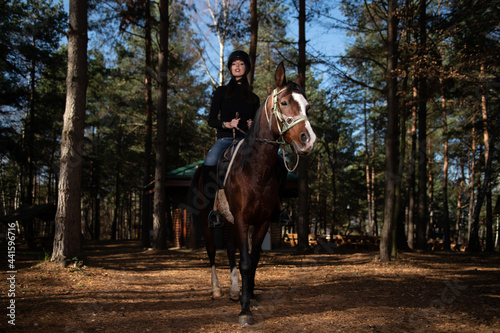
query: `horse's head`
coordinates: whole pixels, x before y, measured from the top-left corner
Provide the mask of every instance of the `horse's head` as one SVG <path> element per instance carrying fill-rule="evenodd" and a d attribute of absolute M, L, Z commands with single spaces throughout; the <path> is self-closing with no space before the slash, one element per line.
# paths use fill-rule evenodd
<path fill-rule="evenodd" d="M 276 137 L 280 137 L 294 148 L 295 152 L 302 155 L 308 153 L 312 150 L 316 137 L 307 116 L 307 111 L 309 108 L 309 104 L 305 96 L 305 92 L 299 83 L 299 79 L 295 82 L 287 82 L 283 63 L 279 63 L 275 73 L 275 78 L 276 88 L 268 98 L 266 104 L 268 109 L 273 113 L 268 115 L 270 129 Z"/>

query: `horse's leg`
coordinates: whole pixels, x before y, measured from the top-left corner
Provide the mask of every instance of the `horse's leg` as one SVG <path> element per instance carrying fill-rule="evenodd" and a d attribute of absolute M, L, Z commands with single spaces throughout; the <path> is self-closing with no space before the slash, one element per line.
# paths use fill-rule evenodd
<path fill-rule="evenodd" d="M 261 253 L 260 249 L 256 249 L 253 244 L 252 248 L 251 257 L 251 270 L 250 274 L 249 283 L 250 295 L 251 299 L 256 299 L 255 292 L 254 294 L 255 282 L 255 275 L 257 266 L 260 259 L 260 253 Z"/>
<path fill-rule="evenodd" d="M 229 294 L 231 300 L 238 301 L 240 296 L 239 277 L 239 273 L 236 264 L 235 247 L 233 233 L 233 226 L 231 225 L 225 228 L 225 240 L 227 249 L 227 253 L 230 267 L 230 273 L 231 271 L 230 277 L 231 285 L 230 289 Z"/>
<path fill-rule="evenodd" d="M 220 288 L 216 270 L 215 262 L 216 250 L 214 236 L 214 230 L 209 228 L 208 227 L 208 212 L 212 209 L 214 196 L 217 189 L 216 185 L 213 181 L 213 175 L 215 167 L 203 165 L 201 172 L 201 184 L 200 190 L 206 204 L 200 209 L 200 215 L 202 223 L 203 232 L 206 244 L 206 250 L 209 258 L 211 270 L 212 297 L 217 298 L 222 296 L 222 292 Z"/>
<path fill-rule="evenodd" d="M 255 299 L 254 289 L 255 287 L 255 275 L 258 264 L 260 260 L 262 244 L 266 234 L 269 227 L 269 221 L 257 227 L 255 227 L 252 238 L 252 249 L 250 257 L 251 257 L 251 268 L 249 280 L 250 296 L 253 299 Z"/>
<path fill-rule="evenodd" d="M 222 292 L 219 283 L 216 270 L 215 262 L 216 250 L 214 236 L 214 230 L 208 228 L 208 223 L 206 219 L 203 220 L 203 228 L 206 244 L 206 249 L 210 264 L 211 270 L 212 298 L 218 298 L 222 296 Z"/>
<path fill-rule="evenodd" d="M 206 234 L 210 234 L 210 236 L 206 238 L 206 248 L 210 263 L 211 270 L 212 298 L 218 298 L 222 296 L 222 292 L 219 283 L 216 270 L 215 259 L 216 252 L 215 245 L 213 237 L 213 232 L 210 231 Z"/>
<path fill-rule="evenodd" d="M 252 265 L 250 255 L 248 251 L 248 240 L 247 236 L 248 232 L 248 226 L 243 224 L 242 222 L 235 219 L 235 225 L 237 234 L 236 237 L 237 238 L 240 252 L 240 259 L 239 266 L 242 282 L 242 291 L 240 299 L 241 309 L 239 316 L 239 325 L 253 325 L 253 315 L 250 309 L 250 290 L 251 268 Z"/>

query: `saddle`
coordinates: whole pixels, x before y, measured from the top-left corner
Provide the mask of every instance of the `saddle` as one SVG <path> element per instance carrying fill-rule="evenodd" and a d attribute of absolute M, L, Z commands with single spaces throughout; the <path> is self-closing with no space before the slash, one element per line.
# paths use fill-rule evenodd
<path fill-rule="evenodd" d="M 236 154 L 244 140 L 244 139 L 238 141 L 234 141 L 230 147 L 223 151 L 219 157 L 217 164 L 217 180 L 218 190 L 215 197 L 214 203 L 213 212 L 220 212 L 225 219 L 230 223 L 234 223 L 234 218 L 229 208 L 229 207 L 224 189 L 228 173 L 231 169 Z"/>

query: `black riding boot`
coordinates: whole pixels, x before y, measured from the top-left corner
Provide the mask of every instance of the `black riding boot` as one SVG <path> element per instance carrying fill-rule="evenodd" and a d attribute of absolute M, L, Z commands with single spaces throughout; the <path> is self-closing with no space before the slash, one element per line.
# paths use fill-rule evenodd
<path fill-rule="evenodd" d="M 282 208 L 281 204 L 281 200 L 279 200 L 275 207 L 271 216 L 271 220 L 272 222 L 276 222 L 279 227 L 288 226 L 292 226 L 295 224 L 294 223 L 288 212 L 286 208 Z"/>
<path fill-rule="evenodd" d="M 279 214 L 278 222 L 278 226 L 282 227 L 283 226 L 293 226 L 294 224 L 294 223 L 287 210 L 285 209 L 287 208 L 282 208 Z"/>
<path fill-rule="evenodd" d="M 282 205 L 282 199 L 284 195 L 286 182 L 287 181 L 288 171 L 281 156 L 277 155 L 277 164 L 276 173 L 279 185 L 279 198 L 274 211 L 273 214 L 274 217 L 280 227 L 285 226 L 290 226 L 294 225 L 294 223 L 288 212 Z"/>
<path fill-rule="evenodd" d="M 205 180 L 204 183 L 204 192 L 208 200 L 208 207 L 209 211 L 208 218 L 208 228 L 215 228 L 222 227 L 224 224 L 220 216 L 220 211 L 213 210 L 214 204 L 215 196 L 219 188 L 217 181 L 217 166 L 209 166 L 203 165 L 203 176 Z"/>

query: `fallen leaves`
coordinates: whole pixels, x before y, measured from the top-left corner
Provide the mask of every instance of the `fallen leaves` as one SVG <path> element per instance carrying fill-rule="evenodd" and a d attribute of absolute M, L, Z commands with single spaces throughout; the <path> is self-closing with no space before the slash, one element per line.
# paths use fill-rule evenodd
<path fill-rule="evenodd" d="M 245 332 L 250 331 L 281 332 L 317 331 L 322 332 L 397 332 L 420 332 L 424 331 L 499 332 L 498 306 L 500 262 L 498 257 L 469 256 L 462 253 L 436 254 L 420 253 L 405 253 L 389 265 L 378 261 L 374 252 L 301 255 L 275 252 L 263 253 L 256 275 L 257 304 L 253 309 L 256 325 L 243 328 L 238 326 L 239 303 L 228 300 L 229 270 L 224 250 L 217 254 L 219 280 L 226 295 L 219 299 L 210 299 L 210 271 L 205 252 L 201 250 L 191 251 L 182 250 L 158 252 L 142 250 L 137 242 L 119 242 L 86 247 L 86 266 L 65 268 L 46 262 L 21 269 L 18 274 L 19 294 L 17 306 L 20 312 L 16 325 L 19 332 L 52 331 L 160 332 L 166 329 L 178 332 Z"/>

